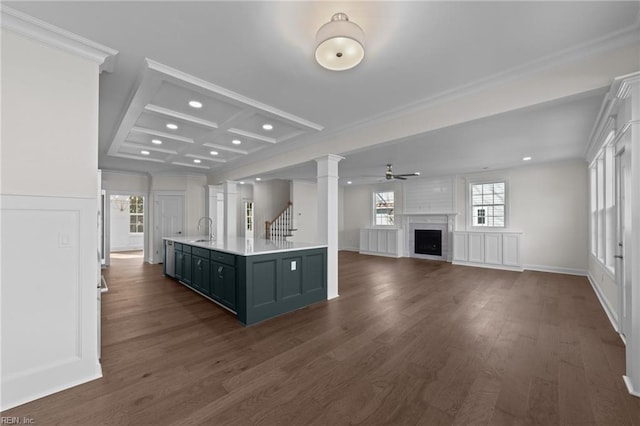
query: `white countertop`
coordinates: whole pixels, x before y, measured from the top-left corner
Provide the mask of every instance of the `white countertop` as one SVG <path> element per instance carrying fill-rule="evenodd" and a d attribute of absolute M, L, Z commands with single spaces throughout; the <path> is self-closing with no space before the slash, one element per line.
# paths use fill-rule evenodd
<path fill-rule="evenodd" d="M 207 236 L 193 236 L 191 237 L 167 237 L 163 239 L 194 246 L 244 256 L 258 255 L 283 252 L 314 249 L 321 248 L 326 248 L 327 244 L 320 244 L 296 242 L 283 242 L 261 239 L 230 238 L 212 241 L 207 240 Z"/>

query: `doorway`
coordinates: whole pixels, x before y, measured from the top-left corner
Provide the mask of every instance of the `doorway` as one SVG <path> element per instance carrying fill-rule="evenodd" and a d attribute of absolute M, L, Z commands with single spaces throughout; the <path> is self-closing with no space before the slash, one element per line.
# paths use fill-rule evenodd
<path fill-rule="evenodd" d="M 109 194 L 109 254 L 131 252 L 141 252 L 144 256 L 144 246 L 146 226 L 145 214 L 146 208 L 144 195 L 138 194 Z"/>

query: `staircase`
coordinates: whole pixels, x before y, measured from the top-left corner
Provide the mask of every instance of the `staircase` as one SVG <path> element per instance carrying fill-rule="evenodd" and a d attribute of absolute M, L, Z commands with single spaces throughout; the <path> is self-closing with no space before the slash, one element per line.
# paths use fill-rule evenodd
<path fill-rule="evenodd" d="M 284 209 L 271 221 L 265 221 L 265 238 L 269 240 L 280 241 L 286 241 L 286 238 L 292 236 L 291 232 L 296 231 L 296 229 L 292 229 L 292 220 L 293 214 L 292 203 L 290 200 Z"/>

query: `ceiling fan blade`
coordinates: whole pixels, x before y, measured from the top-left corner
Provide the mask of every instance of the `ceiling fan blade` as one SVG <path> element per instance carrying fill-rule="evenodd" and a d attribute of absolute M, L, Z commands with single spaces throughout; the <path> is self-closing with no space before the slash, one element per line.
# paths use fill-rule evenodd
<path fill-rule="evenodd" d="M 393 177 L 396 179 L 403 180 L 407 180 L 406 176 L 405 178 L 404 175 L 394 175 Z"/>
<path fill-rule="evenodd" d="M 403 174 L 393 175 L 396 177 L 410 177 L 419 176 L 419 174 L 413 173 L 409 174 Z"/>

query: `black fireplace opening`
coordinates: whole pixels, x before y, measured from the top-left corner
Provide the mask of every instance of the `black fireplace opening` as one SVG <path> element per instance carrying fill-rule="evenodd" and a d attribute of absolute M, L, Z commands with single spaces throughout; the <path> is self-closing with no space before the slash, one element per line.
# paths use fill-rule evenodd
<path fill-rule="evenodd" d="M 421 254 L 437 256 L 442 256 L 442 230 L 415 230 L 415 245 L 414 250 L 416 254 Z"/>

